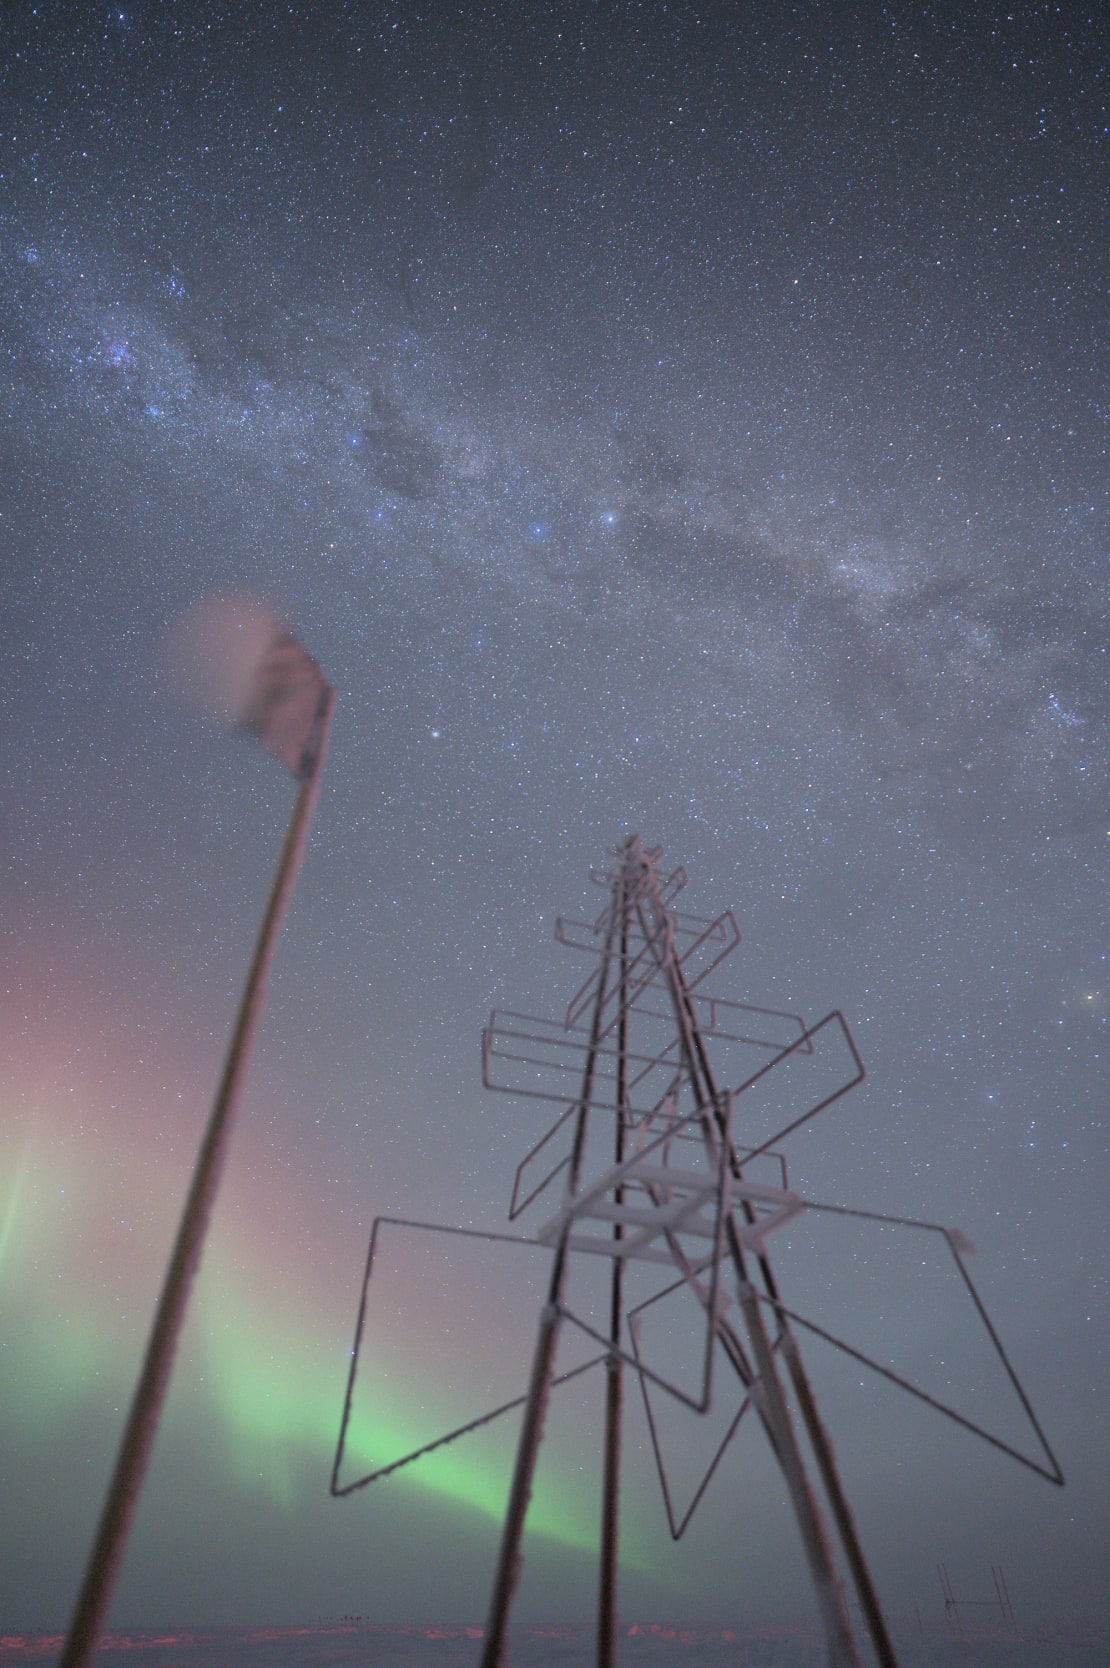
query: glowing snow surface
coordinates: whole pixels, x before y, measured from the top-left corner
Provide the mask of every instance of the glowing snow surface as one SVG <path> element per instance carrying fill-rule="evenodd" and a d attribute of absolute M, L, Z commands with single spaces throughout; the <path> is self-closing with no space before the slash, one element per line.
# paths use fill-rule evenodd
<path fill-rule="evenodd" d="M 477 1625 L 453 1624 L 377 1627 L 355 1619 L 303 1627 L 241 1628 L 113 1633 L 104 1637 L 98 1668 L 340 1668 L 349 1663 L 354 1668 L 475 1668 L 480 1656 L 482 1629 Z M 803 1627 L 732 1628 L 625 1623 L 622 1627 L 620 1662 L 627 1668 L 638 1664 L 698 1668 L 823 1668 L 826 1656 L 817 1634 Z M 1058 1668 L 1104 1668 L 1110 1657 L 1110 1639 L 1104 1636 L 924 1638 L 919 1635 L 897 1641 L 902 1668 Z M 589 1627 L 555 1624 L 514 1629 L 511 1653 L 513 1668 L 589 1668 L 594 1660 L 592 1631 Z M 54 1661 L 61 1649 L 61 1634 L 14 1634 L 0 1637 L 0 1668 Z"/>

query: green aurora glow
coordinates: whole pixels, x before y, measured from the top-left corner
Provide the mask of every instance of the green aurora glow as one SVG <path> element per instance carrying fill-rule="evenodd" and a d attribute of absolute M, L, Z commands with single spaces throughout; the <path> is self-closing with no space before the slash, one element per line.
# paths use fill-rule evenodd
<path fill-rule="evenodd" d="M 151 1268 L 123 1305 L 114 1283 L 74 1257 L 78 1247 L 101 1238 L 96 1189 L 75 1182 L 75 1165 L 62 1162 L 48 1144 L 27 1142 L 0 1202 L 0 1290 L 7 1323 L 23 1338 L 26 1372 L 0 1389 L 4 1414 L 27 1433 L 45 1440 L 59 1421 L 123 1406 L 137 1371 L 151 1296 Z M 313 1320 L 257 1293 L 218 1241 L 211 1249 L 195 1297 L 195 1311 L 177 1368 L 173 1396 L 217 1427 L 224 1462 L 242 1490 L 263 1489 L 270 1502 L 292 1513 L 306 1472 L 328 1477 L 337 1436 L 346 1357 L 336 1358 L 329 1316 Z M 493 1465 L 484 1439 L 464 1439 L 418 1461 L 404 1478 L 383 1481 L 381 1488 L 417 1487 L 469 1508 L 499 1524 L 508 1488 L 508 1459 L 517 1422 L 507 1415 Z M 372 1468 L 428 1441 L 427 1428 L 404 1411 L 430 1399 L 409 1365 L 406 1379 L 396 1384 L 389 1414 L 355 1411 L 348 1438 L 350 1476 Z M 596 1504 L 576 1497 L 570 1472 L 555 1464 L 540 1477 L 529 1513 L 529 1531 L 587 1553 L 596 1545 Z M 628 1544 L 628 1559 L 637 1563 L 635 1545 Z"/>

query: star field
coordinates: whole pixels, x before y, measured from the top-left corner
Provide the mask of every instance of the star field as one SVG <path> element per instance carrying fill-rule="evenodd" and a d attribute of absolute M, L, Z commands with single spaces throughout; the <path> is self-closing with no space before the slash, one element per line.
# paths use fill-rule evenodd
<path fill-rule="evenodd" d="M 1093 6 L 561 5 L 446 9 L 399 4 L 250 7 L 166 4 L 10 7 L 0 122 L 4 705 L 5 1115 L 0 1154 L 0 1410 L 13 1439 L 10 1625 L 58 1624 L 67 1612 L 286 815 L 290 790 L 272 761 L 172 705 L 160 669 L 166 631 L 200 596 L 240 588 L 274 599 L 341 694 L 310 862 L 280 953 L 264 1043 L 118 1612 L 137 1621 L 297 1619 L 312 1612 L 480 1615 L 493 1554 L 496 1453 L 459 1479 L 340 1507 L 323 1497 L 367 1230 L 381 1211 L 498 1228 L 533 1126 L 479 1086 L 478 1032 L 493 1004 L 558 1014 L 581 973 L 549 940 L 553 915 L 596 908 L 586 873 L 631 829 L 689 868 L 692 909 L 735 908 L 746 938 L 721 991 L 850 1019 L 870 1080 L 796 1160 L 819 1196 L 961 1224 L 981 1248 L 976 1272 L 1070 1478 L 1061 1496 L 894 1403 L 860 1413 L 835 1379 L 826 1393 L 852 1496 L 891 1605 L 910 1605 L 940 1559 L 975 1572 L 1001 1560 L 1029 1613 L 1099 1615 L 1105 1551 L 1107 857 L 1110 853 L 1107 576 L 1106 27 Z M 754 1442 L 715 1494 L 710 1529 L 672 1552 L 644 1468 L 628 1482 L 637 1517 L 627 1596 L 694 1617 L 765 1602 L 766 1580 L 805 1606 L 801 1564 Z M 593 1477 L 587 1465 L 528 1551 L 531 1614 L 581 1617 L 592 1608 Z M 937 1316 L 911 1302 L 889 1313 L 889 1341 L 974 1373 Z M 475 1345 L 523 1364 L 529 1339 L 500 1336 L 493 1299 L 474 1305 Z M 764 1543 L 735 1520 L 746 1487 L 767 1515 Z"/>

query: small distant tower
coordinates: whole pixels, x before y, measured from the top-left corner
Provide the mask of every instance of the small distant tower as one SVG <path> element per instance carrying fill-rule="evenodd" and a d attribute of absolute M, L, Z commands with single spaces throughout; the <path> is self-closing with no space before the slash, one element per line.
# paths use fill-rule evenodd
<path fill-rule="evenodd" d="M 995 1599 L 956 1599 L 946 1564 L 937 1564 L 937 1572 L 944 1599 L 945 1615 L 952 1633 L 958 1637 L 966 1637 L 960 1610 L 971 1608 L 997 1611 L 1004 1630 L 1011 1634 L 1017 1632 L 1013 1609 L 1002 1566 L 991 1565 L 991 1571 L 995 1592 Z"/>

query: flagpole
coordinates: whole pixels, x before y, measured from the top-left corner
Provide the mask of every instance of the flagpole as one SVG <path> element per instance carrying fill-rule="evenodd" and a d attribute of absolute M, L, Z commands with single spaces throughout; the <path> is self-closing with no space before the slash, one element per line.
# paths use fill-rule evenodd
<path fill-rule="evenodd" d="M 236 1020 L 220 1084 L 200 1151 L 147 1345 L 145 1357 L 81 1589 L 58 1668 L 86 1668 L 96 1650 L 120 1571 L 172 1374 L 173 1363 L 193 1281 L 197 1271 L 265 999 L 268 974 L 300 870 L 317 801 L 335 702 L 334 690 L 323 687 L 311 762 L 301 781 Z"/>

